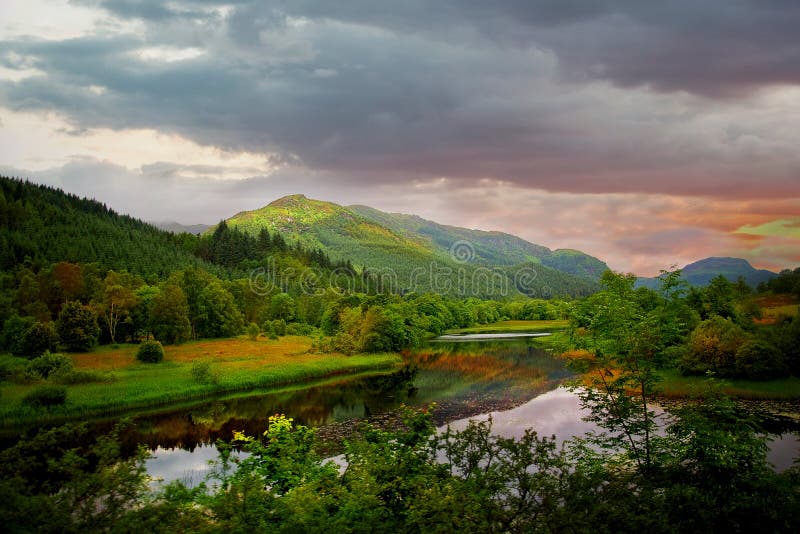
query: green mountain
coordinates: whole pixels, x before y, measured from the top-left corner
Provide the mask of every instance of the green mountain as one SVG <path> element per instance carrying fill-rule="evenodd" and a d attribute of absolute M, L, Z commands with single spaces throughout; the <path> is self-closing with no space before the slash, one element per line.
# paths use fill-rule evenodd
<path fill-rule="evenodd" d="M 221 272 L 218 267 L 204 262 L 184 246 L 183 237 L 159 229 L 138 219 L 118 214 L 99 202 L 65 193 L 58 189 L 0 176 L 0 269 L 10 269 L 26 261 L 38 264 L 66 261 L 81 263 L 97 263 L 108 269 L 124 269 L 137 274 L 163 276 L 175 270 L 191 266 L 201 266 L 212 272 Z"/>
<path fill-rule="evenodd" d="M 760 283 L 768 281 L 778 275 L 768 270 L 756 269 L 745 259 L 725 257 L 709 257 L 687 265 L 682 270 L 682 278 L 693 286 L 705 286 L 714 278 L 721 275 L 730 281 L 735 282 L 741 277 L 752 287 L 757 287 Z M 658 278 L 638 278 L 637 285 L 646 287 L 655 288 L 659 287 Z"/>
<path fill-rule="evenodd" d="M 397 291 L 433 291 L 462 296 L 500 297 L 524 294 L 539 296 L 564 295 L 577 296 L 589 294 L 597 290 L 597 282 L 591 278 L 599 266 L 580 253 L 569 251 L 553 251 L 501 232 L 485 232 L 441 225 L 413 216 L 386 213 L 362 206 L 345 207 L 333 203 L 310 199 L 302 195 L 291 195 L 277 200 L 257 210 L 241 212 L 226 221 L 227 226 L 256 236 L 262 228 L 280 233 L 288 239 L 311 249 L 321 249 L 334 260 L 349 260 L 381 283 L 385 289 Z M 563 271 L 549 266 L 547 262 L 562 266 Z"/>
<path fill-rule="evenodd" d="M 488 265 L 514 265 L 527 262 L 538 263 L 565 273 L 597 280 L 608 267 L 605 263 L 598 259 L 576 250 L 562 249 L 553 251 L 546 247 L 532 243 L 513 235 L 496 231 L 475 230 L 441 224 L 413 215 L 394 213 L 387 213 L 367 206 L 356 205 L 348 207 L 353 211 L 400 234 L 425 243 L 441 252 L 448 253 L 455 243 L 465 242 L 470 244 L 474 253 L 474 260 L 478 263 Z"/>

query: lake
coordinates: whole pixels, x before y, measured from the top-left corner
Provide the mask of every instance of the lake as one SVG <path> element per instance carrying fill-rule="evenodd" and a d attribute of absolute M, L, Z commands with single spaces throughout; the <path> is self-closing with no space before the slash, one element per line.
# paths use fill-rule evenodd
<path fill-rule="evenodd" d="M 584 434 L 594 426 L 582 420 L 584 413 L 575 394 L 559 385 L 571 375 L 563 363 L 537 345 L 536 336 L 524 336 L 436 339 L 420 349 L 404 354 L 406 365 L 392 373 L 356 378 L 345 378 L 320 385 L 294 387 L 265 394 L 249 394 L 217 399 L 195 406 L 135 418 L 133 427 L 125 436 L 126 445 L 132 449 L 138 443 L 145 443 L 155 453 L 147 465 L 149 473 L 166 481 L 180 479 L 194 484 L 202 480 L 216 454 L 214 443 L 219 438 L 230 439 L 234 430 L 257 436 L 266 429 L 269 415 L 282 413 L 301 424 L 320 428 L 322 435 L 335 435 L 355 426 L 353 421 L 368 419 L 392 412 L 402 405 L 423 406 L 436 402 L 436 425 L 450 424 L 455 428 L 463 428 L 469 419 L 486 419 L 491 413 L 494 432 L 506 436 L 521 436 L 526 428 L 534 428 L 542 435 L 556 435 L 560 442 Z M 786 433 L 772 440 L 768 459 L 780 470 L 789 468 L 800 447 L 798 433 Z"/>

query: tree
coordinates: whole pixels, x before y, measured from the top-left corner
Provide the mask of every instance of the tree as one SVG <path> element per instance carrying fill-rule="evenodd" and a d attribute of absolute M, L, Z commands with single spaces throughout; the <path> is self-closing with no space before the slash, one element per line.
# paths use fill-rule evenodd
<path fill-rule="evenodd" d="M 258 337 L 260 332 L 259 328 L 257 324 L 250 322 L 247 328 L 247 334 L 249 339 L 253 341 L 257 340 Z"/>
<path fill-rule="evenodd" d="M 294 300 L 291 296 L 285 293 L 280 293 L 272 296 L 270 303 L 270 313 L 273 319 L 282 319 L 289 322 L 295 317 L 296 308 Z"/>
<path fill-rule="evenodd" d="M 101 301 L 97 307 L 99 312 L 104 316 L 112 343 L 116 343 L 117 327 L 122 319 L 128 316 L 129 313 L 137 303 L 137 298 L 132 288 L 132 278 L 127 272 L 117 273 L 110 270 L 103 281 Z"/>
<path fill-rule="evenodd" d="M 634 289 L 636 275 L 615 273 L 609 270 L 602 275 L 601 282 L 606 289 L 593 297 L 596 304 L 589 318 L 581 319 L 587 322 L 587 335 L 577 337 L 578 345 L 594 354 L 592 360 L 584 362 L 584 371 L 591 371 L 591 387 L 575 389 L 582 401 L 593 412 L 586 419 L 599 425 L 604 431 L 589 436 L 588 441 L 606 451 L 621 451 L 643 471 L 653 469 L 656 453 L 656 442 L 653 438 L 656 425 L 656 417 L 650 406 L 655 395 L 657 354 L 663 349 L 661 314 L 658 307 L 648 312 L 643 307 L 641 297 Z M 584 454 L 589 454 L 592 448 L 582 448 Z"/>
<path fill-rule="evenodd" d="M 56 351 L 59 341 L 59 337 L 54 324 L 51 322 L 44 323 L 36 322 L 24 333 L 21 346 L 22 354 L 29 357 L 37 357 L 42 355 L 48 351 Z"/>
<path fill-rule="evenodd" d="M 777 347 L 762 340 L 751 340 L 742 344 L 735 353 L 735 367 L 736 375 L 755 380 L 766 380 L 785 376 L 787 369 L 784 355 Z"/>
<path fill-rule="evenodd" d="M 62 344 L 70 351 L 87 351 L 95 345 L 98 339 L 99 333 L 99 329 L 95 313 L 91 308 L 76 301 L 69 301 L 64 306 L 59 314 L 57 330 Z"/>
<path fill-rule="evenodd" d="M 201 337 L 226 337 L 239 334 L 243 327 L 243 318 L 236 305 L 232 295 L 226 290 L 218 280 L 212 279 L 201 292 L 198 299 L 197 335 Z"/>
<path fill-rule="evenodd" d="M 736 354 L 740 347 L 748 338 L 746 333 L 730 319 L 723 318 L 719 316 L 714 316 L 699 324 L 689 337 L 687 354 L 679 364 L 682 374 L 703 374 L 709 371 L 715 372 L 720 376 L 734 376 L 736 372 Z"/>
<path fill-rule="evenodd" d="M 191 334 L 191 327 L 188 317 L 189 310 L 186 297 L 180 286 L 173 284 L 167 284 L 162 289 L 152 300 L 150 315 L 150 321 L 151 329 L 155 338 L 165 344 L 179 343 L 188 339 Z"/>

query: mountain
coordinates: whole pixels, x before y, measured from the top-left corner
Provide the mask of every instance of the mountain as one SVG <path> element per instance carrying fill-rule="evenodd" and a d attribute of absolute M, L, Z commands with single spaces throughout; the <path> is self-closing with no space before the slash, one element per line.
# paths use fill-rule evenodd
<path fill-rule="evenodd" d="M 447 254 L 456 242 L 465 242 L 471 244 L 474 260 L 478 263 L 486 265 L 514 265 L 526 262 L 538 263 L 565 273 L 590 279 L 597 280 L 608 267 L 605 263 L 598 259 L 576 250 L 564 249 L 553 251 L 546 247 L 532 243 L 513 235 L 496 231 L 475 230 L 440 224 L 417 216 L 397 213 L 387 213 L 367 206 L 356 205 L 348 207 L 353 211 L 398 233 L 417 240 L 421 240 L 431 247 Z"/>
<path fill-rule="evenodd" d="M 155 221 L 150 223 L 154 226 L 162 230 L 176 234 L 185 233 L 196 235 L 201 234 L 210 228 L 212 225 L 202 224 L 195 224 L 187 225 L 172 221 Z"/>
<path fill-rule="evenodd" d="M 493 296 L 498 297 L 524 294 L 541 296 L 558 295 L 582 296 L 598 290 L 597 282 L 592 278 L 602 262 L 577 252 L 565 251 L 554 252 L 511 235 L 446 226 L 409 215 L 391 214 L 363 206 L 344 207 L 330 202 L 310 199 L 302 195 L 291 195 L 277 200 L 259 209 L 238 213 L 225 222 L 228 226 L 255 236 L 263 228 L 280 233 L 289 240 L 302 244 L 306 248 L 322 250 L 334 260 L 347 260 L 399 291 L 434 291 L 457 295 Z M 549 266 L 546 262 L 562 266 L 563 271 Z"/>
<path fill-rule="evenodd" d="M 184 247 L 180 237 L 137 219 L 118 214 L 99 202 L 65 193 L 58 189 L 0 176 L 0 269 L 9 269 L 28 261 L 41 264 L 62 261 L 85 263 L 97 263 L 103 267 L 118 270 L 124 269 L 137 274 L 163 276 L 175 270 L 191 266 L 200 266 L 216 274 L 220 269 L 201 260 Z"/>
<path fill-rule="evenodd" d="M 754 287 L 777 276 L 777 274 L 768 270 L 756 269 L 745 259 L 725 257 L 709 257 L 687 265 L 682 269 L 682 278 L 694 286 L 704 286 L 717 276 L 722 275 L 730 281 L 735 282 L 739 277 L 743 277 L 747 284 Z M 657 288 L 659 283 L 657 278 L 639 278 L 636 284 L 644 287 Z"/>

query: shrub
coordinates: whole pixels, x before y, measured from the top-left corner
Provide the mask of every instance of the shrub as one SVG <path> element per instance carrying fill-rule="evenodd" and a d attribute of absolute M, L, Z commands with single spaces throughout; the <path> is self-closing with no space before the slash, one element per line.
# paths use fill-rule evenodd
<path fill-rule="evenodd" d="M 0 359 L 0 380 L 9 380 L 21 370 L 25 370 L 27 366 L 27 362 L 21 358 L 18 358 L 10 356 L 2 356 Z"/>
<path fill-rule="evenodd" d="M 60 384 L 73 385 L 100 382 L 109 382 L 113 381 L 112 375 L 88 370 L 61 369 L 54 372 L 50 375 L 50 380 Z"/>
<path fill-rule="evenodd" d="M 59 316 L 58 323 L 58 333 L 63 344 L 70 351 L 88 351 L 97 341 L 100 333 L 95 314 L 92 309 L 76 301 L 72 301 L 65 304 Z"/>
<path fill-rule="evenodd" d="M 739 348 L 748 338 L 747 334 L 737 325 L 733 321 L 717 316 L 713 316 L 699 324 L 690 336 L 688 343 L 688 351 L 684 358 L 679 362 L 679 368 L 683 374 L 703 374 L 708 371 L 712 371 L 722 376 L 734 376 L 736 372 L 735 361 L 736 353 Z"/>
<path fill-rule="evenodd" d="M 283 319 L 278 319 L 274 321 L 273 320 L 274 330 L 277 336 L 285 336 L 287 331 L 287 322 Z"/>
<path fill-rule="evenodd" d="M 787 368 L 783 353 L 773 345 L 760 340 L 753 340 L 745 343 L 740 347 L 736 353 L 736 368 L 737 374 L 743 377 L 755 380 L 766 380 L 780 377 L 786 374 Z"/>
<path fill-rule="evenodd" d="M 27 367 L 29 371 L 37 374 L 46 379 L 54 373 L 72 371 L 73 364 L 72 360 L 68 357 L 62 354 L 53 354 L 49 352 L 45 352 L 42 356 L 37 357 L 30 361 Z"/>
<path fill-rule="evenodd" d="M 23 346 L 25 351 L 25 355 L 31 357 L 37 357 L 42 355 L 46 352 L 53 352 L 57 350 L 59 341 L 59 337 L 53 322 L 44 323 L 40 322 L 35 322 L 27 332 L 23 340 Z"/>
<path fill-rule="evenodd" d="M 15 355 L 20 355 L 24 354 L 23 340 L 31 327 L 35 324 L 35 320 L 30 317 L 19 317 L 17 314 L 13 315 L 4 322 L 2 334 L 0 337 L 0 348 L 8 351 Z"/>
<path fill-rule="evenodd" d="M 248 326 L 247 329 L 247 334 L 249 339 L 253 341 L 255 341 L 258 337 L 260 332 L 259 328 L 257 324 L 251 322 Z"/>
<path fill-rule="evenodd" d="M 144 363 L 158 363 L 162 361 L 164 357 L 164 351 L 160 341 L 149 340 L 141 343 L 136 356 L 138 360 Z"/>
<path fill-rule="evenodd" d="M 356 339 L 351 335 L 343 331 L 332 338 L 332 345 L 333 351 L 349 355 L 356 353 L 359 348 Z"/>
<path fill-rule="evenodd" d="M 316 329 L 312 326 L 304 323 L 289 323 L 286 327 L 286 335 L 310 335 L 314 333 Z"/>
<path fill-rule="evenodd" d="M 213 384 L 217 383 L 219 378 L 216 370 L 212 369 L 210 362 L 203 360 L 196 360 L 192 363 L 191 370 L 191 376 L 197 381 L 204 384 Z"/>
<path fill-rule="evenodd" d="M 27 394 L 22 400 L 23 404 L 34 407 L 47 407 L 59 405 L 63 405 L 66 401 L 67 393 L 65 386 L 56 386 L 50 385 L 38 388 Z"/>

